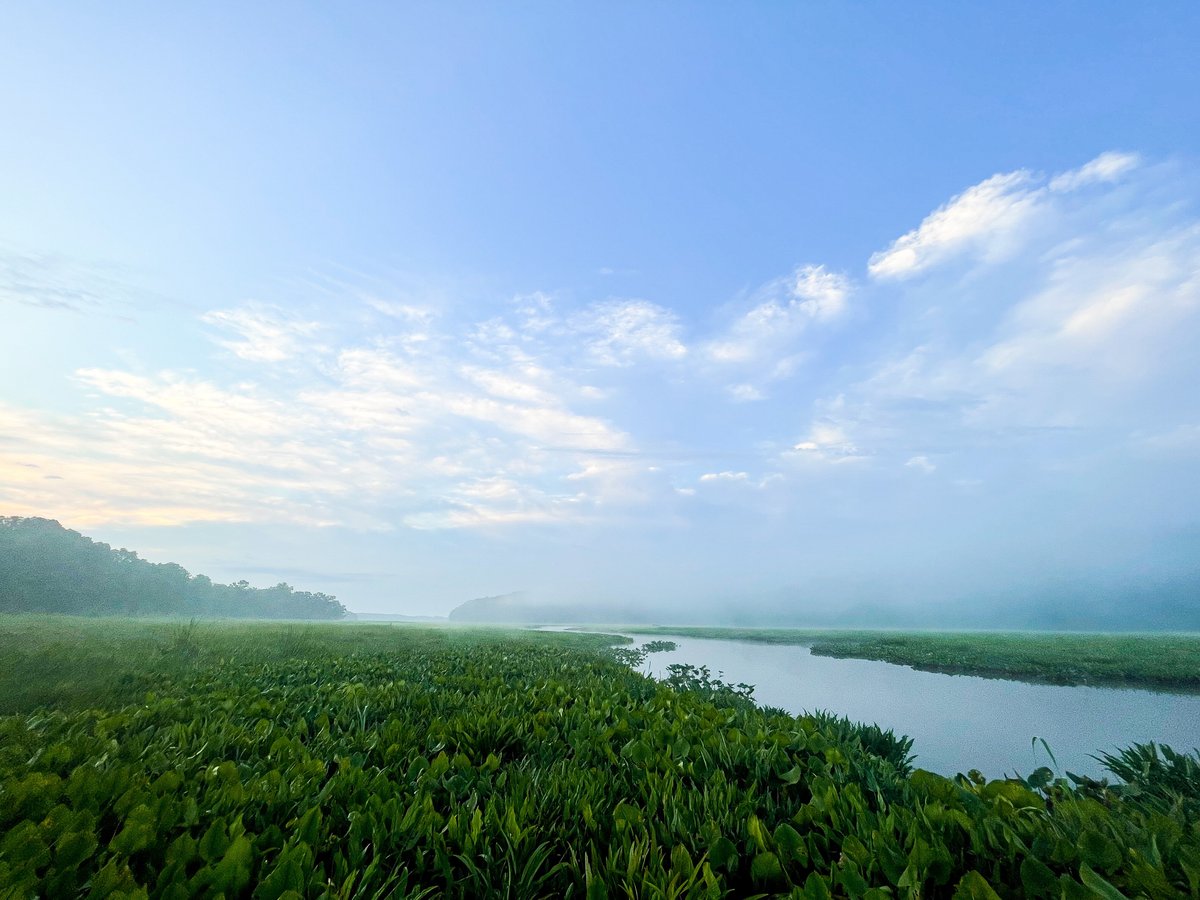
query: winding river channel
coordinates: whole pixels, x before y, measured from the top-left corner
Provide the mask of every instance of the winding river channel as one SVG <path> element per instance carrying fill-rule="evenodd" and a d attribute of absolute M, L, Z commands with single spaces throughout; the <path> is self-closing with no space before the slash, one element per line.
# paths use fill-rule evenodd
<path fill-rule="evenodd" d="M 675 650 L 648 655 L 644 671 L 655 677 L 664 677 L 668 666 L 677 662 L 707 667 L 727 681 L 753 684 L 757 703 L 779 707 L 794 714 L 823 708 L 857 721 L 872 722 L 913 737 L 917 766 L 949 775 L 975 768 L 990 777 L 1028 773 L 1042 765 L 1054 766 L 1038 738 L 1044 740 L 1054 753 L 1059 774 L 1068 771 L 1098 777 L 1106 773 L 1091 754 L 1153 740 L 1183 751 L 1200 747 L 1200 696 L 1125 689 L 1057 686 L 926 672 L 882 662 L 814 656 L 807 647 L 726 640 L 662 636 L 678 645 Z M 646 639 L 630 635 L 639 646 Z"/>

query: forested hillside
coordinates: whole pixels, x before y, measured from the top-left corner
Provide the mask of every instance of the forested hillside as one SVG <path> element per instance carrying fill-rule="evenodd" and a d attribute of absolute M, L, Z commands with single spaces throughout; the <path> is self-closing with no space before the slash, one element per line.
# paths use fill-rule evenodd
<path fill-rule="evenodd" d="M 205 575 L 193 575 L 175 563 L 156 564 L 139 558 L 136 552 L 95 541 L 52 520 L 40 518 L 0 517 L 0 612 L 30 612 L 81 615 L 109 615 L 313 619 L 337 619 L 346 616 L 346 610 L 332 595 L 296 590 L 284 583 L 265 589 L 252 588 L 245 580 L 229 585 L 215 583 Z"/>

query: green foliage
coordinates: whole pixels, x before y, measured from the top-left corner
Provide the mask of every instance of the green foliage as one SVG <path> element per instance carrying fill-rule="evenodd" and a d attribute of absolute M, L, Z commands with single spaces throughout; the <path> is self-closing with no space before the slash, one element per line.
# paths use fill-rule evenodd
<path fill-rule="evenodd" d="M 753 686 L 745 683 L 728 683 L 713 675 L 707 666 L 696 667 L 689 664 L 672 664 L 667 667 L 668 676 L 662 682 L 678 691 L 684 691 L 720 706 L 745 709 L 754 707 L 753 698 Z"/>
<path fill-rule="evenodd" d="M 1168 746 L 1161 746 L 1152 742 L 1148 744 L 1136 744 L 1117 753 L 1103 753 L 1094 757 L 1125 784 L 1123 790 L 1127 795 L 1139 797 L 1144 804 L 1154 803 L 1163 811 L 1180 810 L 1189 818 L 1200 820 L 1200 757 L 1177 752 Z M 1077 777 L 1076 782 L 1087 781 Z"/>
<path fill-rule="evenodd" d="M 110 643 L 109 652 L 176 644 L 199 648 L 185 665 L 174 652 L 146 653 L 135 684 L 118 686 L 89 709 L 58 701 L 0 719 L 0 897 L 295 898 L 545 897 L 616 898 L 1152 897 L 1195 896 L 1200 888 L 1200 823 L 1177 799 L 1176 777 L 1189 777 L 1196 759 L 1156 751 L 1157 767 L 1136 749 L 1126 762 L 1141 780 L 1112 786 L 1092 781 L 950 779 L 907 767 L 905 740 L 824 714 L 796 718 L 753 706 L 748 686 L 727 685 L 703 669 L 679 669 L 673 684 L 658 684 L 620 664 L 602 636 L 383 626 L 307 626 L 284 644 L 281 625 L 198 626 L 185 635 L 172 625 L 96 625 L 59 634 L 46 663 L 65 662 L 77 645 Z"/>
<path fill-rule="evenodd" d="M 0 613 L 50 613 L 89 616 L 194 616 L 238 618 L 337 619 L 346 616 L 346 609 L 330 595 L 295 590 L 284 582 L 267 589 L 252 588 L 244 581 L 229 585 L 216 584 L 204 575 L 193 576 L 176 563 L 154 564 L 139 558 L 136 552 L 96 542 L 53 521 L 40 518 L 0 517 Z"/>
<path fill-rule="evenodd" d="M 853 746 L 891 762 L 903 775 L 911 772 L 914 756 L 912 752 L 913 739 L 902 735 L 898 736 L 890 729 L 883 729 L 874 723 L 858 723 L 826 711 L 817 711 L 809 715 L 827 733 L 834 735 L 838 743 Z"/>
<path fill-rule="evenodd" d="M 644 653 L 649 654 L 660 652 L 669 652 L 677 649 L 677 643 L 667 640 L 651 640 L 642 644 L 640 648 Z"/>

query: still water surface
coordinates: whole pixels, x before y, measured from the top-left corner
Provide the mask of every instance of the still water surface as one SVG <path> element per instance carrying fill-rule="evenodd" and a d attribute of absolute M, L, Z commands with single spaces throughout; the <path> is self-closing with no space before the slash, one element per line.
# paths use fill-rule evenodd
<path fill-rule="evenodd" d="M 1154 740 L 1182 751 L 1200 747 L 1200 696 L 1105 688 L 1055 686 L 925 672 L 882 662 L 813 656 L 807 647 L 663 636 L 679 645 L 676 651 L 651 654 L 645 663 L 648 674 L 661 678 L 673 662 L 707 667 L 727 681 L 755 684 L 754 699 L 760 704 L 780 707 L 794 714 L 823 708 L 857 721 L 872 722 L 913 737 L 917 766 L 949 775 L 975 768 L 992 778 L 1015 773 L 1026 775 L 1039 766 L 1052 765 L 1040 743 L 1030 746 L 1034 736 L 1046 740 L 1058 761 L 1059 770 L 1100 777 L 1105 772 L 1088 754 Z M 631 635 L 638 644 L 646 639 Z"/>

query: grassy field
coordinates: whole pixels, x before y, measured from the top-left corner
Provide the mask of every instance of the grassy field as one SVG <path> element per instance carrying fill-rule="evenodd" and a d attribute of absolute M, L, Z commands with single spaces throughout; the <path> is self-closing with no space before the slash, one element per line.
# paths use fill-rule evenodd
<path fill-rule="evenodd" d="M 878 660 L 930 671 L 1068 685 L 1096 685 L 1200 692 L 1200 635 L 1051 633 L 835 631 L 792 629 L 759 629 L 662 626 L 622 628 L 625 633 L 711 638 L 809 646 L 815 655 Z"/>
<path fill-rule="evenodd" d="M 593 635 L 376 625 L 179 624 L 0 617 L 0 692 L 11 714 L 0 716 L 0 897 L 122 898 L 469 898 L 968 897 L 1195 897 L 1200 890 L 1200 762 L 1138 747 L 1112 761 L 1127 785 L 1069 781 L 1041 769 L 1024 780 L 949 779 L 910 768 L 906 740 L 826 716 L 798 718 L 754 706 L 746 691 L 686 666 L 660 684 L 631 670 L 632 652 Z"/>

